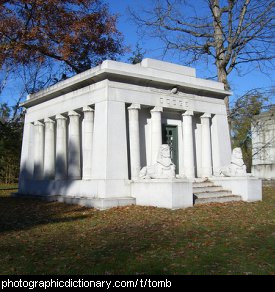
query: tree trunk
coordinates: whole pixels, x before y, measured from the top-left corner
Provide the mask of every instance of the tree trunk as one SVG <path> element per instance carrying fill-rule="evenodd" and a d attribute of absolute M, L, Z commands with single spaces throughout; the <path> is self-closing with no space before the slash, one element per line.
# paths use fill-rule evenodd
<path fill-rule="evenodd" d="M 210 3 L 213 16 L 214 37 L 215 43 L 216 57 L 216 61 L 215 61 L 217 69 L 218 81 L 224 83 L 224 87 L 225 91 L 230 89 L 229 84 L 227 79 L 226 64 L 225 59 L 224 38 L 224 34 L 222 28 L 222 19 L 221 21 L 222 15 L 219 0 L 212 0 Z M 229 126 L 229 131 L 231 128 L 230 110 L 229 105 L 229 99 L 227 96 L 224 100 L 225 102 L 227 115 Z"/>
<path fill-rule="evenodd" d="M 227 77 L 226 69 L 221 67 L 222 66 L 217 66 L 218 76 L 218 81 L 223 83 L 224 85 L 224 89 L 226 90 L 230 90 L 230 88 Z M 229 130 L 231 130 L 231 118 L 230 111 L 229 100 L 229 96 L 226 96 L 224 100 L 226 106 L 226 110 L 229 126 Z"/>

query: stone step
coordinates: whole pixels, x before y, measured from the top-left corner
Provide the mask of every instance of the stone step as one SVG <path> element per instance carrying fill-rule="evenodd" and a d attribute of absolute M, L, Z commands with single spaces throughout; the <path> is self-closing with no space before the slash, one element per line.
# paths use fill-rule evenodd
<path fill-rule="evenodd" d="M 213 197 L 203 198 L 199 198 L 195 199 L 194 205 L 198 205 L 210 203 L 221 203 L 237 201 L 241 201 L 241 197 L 239 196 L 232 195 L 230 196 Z"/>
<path fill-rule="evenodd" d="M 209 182 L 209 179 L 207 178 L 194 178 L 193 181 L 195 183 Z"/>
<path fill-rule="evenodd" d="M 197 193 L 212 192 L 223 191 L 224 189 L 220 186 L 211 186 L 201 187 L 193 186 L 193 193 Z"/>
<path fill-rule="evenodd" d="M 199 181 L 193 183 L 193 189 L 194 205 L 197 205 L 211 203 L 222 203 L 236 201 L 241 201 L 241 197 L 239 196 L 233 195 L 231 191 L 224 190 L 222 186 L 216 185 L 213 182 L 209 181 Z"/>
<path fill-rule="evenodd" d="M 215 192 L 211 192 L 197 193 L 192 194 L 197 198 L 216 198 L 221 197 L 232 196 L 232 193 L 229 191 L 219 191 Z"/>
<path fill-rule="evenodd" d="M 208 181 L 206 182 L 194 182 L 193 184 L 193 188 L 208 187 L 215 186 L 213 182 Z"/>

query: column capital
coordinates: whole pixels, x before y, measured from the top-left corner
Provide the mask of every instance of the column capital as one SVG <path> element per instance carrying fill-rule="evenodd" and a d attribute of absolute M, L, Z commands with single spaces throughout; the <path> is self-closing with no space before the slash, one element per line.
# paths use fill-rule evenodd
<path fill-rule="evenodd" d="M 151 114 L 153 112 L 163 112 L 163 108 L 158 106 L 155 106 L 154 108 L 150 110 Z"/>
<path fill-rule="evenodd" d="M 183 116 L 192 116 L 195 114 L 193 113 L 195 112 L 189 110 L 185 111 L 182 115 Z"/>
<path fill-rule="evenodd" d="M 75 111 L 69 111 L 68 114 L 68 116 L 80 116 L 80 114 Z"/>
<path fill-rule="evenodd" d="M 201 118 L 211 118 L 211 114 L 207 113 L 205 113 L 201 116 L 199 117 Z"/>
<path fill-rule="evenodd" d="M 44 123 L 43 123 L 39 121 L 35 121 L 34 124 L 34 126 L 44 126 Z"/>
<path fill-rule="evenodd" d="M 82 111 L 85 112 L 94 112 L 94 109 L 89 106 L 86 106 L 82 108 Z"/>
<path fill-rule="evenodd" d="M 59 114 L 55 116 L 55 119 L 58 120 L 67 120 L 67 118 L 60 114 Z"/>
<path fill-rule="evenodd" d="M 50 123 L 54 124 L 55 123 L 52 119 L 48 118 L 44 119 L 44 121 L 45 125 L 46 123 Z"/>
<path fill-rule="evenodd" d="M 132 104 L 126 109 L 131 110 L 140 110 L 141 108 L 140 104 L 136 104 L 134 103 Z"/>

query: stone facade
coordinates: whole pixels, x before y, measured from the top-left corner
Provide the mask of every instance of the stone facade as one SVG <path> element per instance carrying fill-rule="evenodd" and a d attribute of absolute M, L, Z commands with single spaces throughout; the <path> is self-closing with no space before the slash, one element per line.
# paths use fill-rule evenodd
<path fill-rule="evenodd" d="M 107 60 L 98 66 L 30 96 L 23 105 L 26 110 L 21 162 L 19 194 L 41 196 L 66 202 L 77 203 L 102 209 L 129 204 L 151 205 L 170 208 L 190 207 L 193 203 L 192 182 L 197 178 L 209 178 L 220 174 L 220 170 L 231 163 L 231 147 L 224 98 L 231 93 L 225 90 L 222 83 L 197 78 L 195 69 L 150 59 L 145 59 L 139 64 L 133 65 Z M 157 164 L 160 149 L 163 144 L 168 145 L 173 163 L 175 175 L 153 179 L 148 177 L 140 178 L 140 169 Z"/>
<path fill-rule="evenodd" d="M 253 156 L 252 165 L 252 174 L 257 177 L 264 179 L 271 179 L 275 180 L 275 105 L 273 105 L 270 110 L 254 117 L 252 124 L 252 152 Z"/>

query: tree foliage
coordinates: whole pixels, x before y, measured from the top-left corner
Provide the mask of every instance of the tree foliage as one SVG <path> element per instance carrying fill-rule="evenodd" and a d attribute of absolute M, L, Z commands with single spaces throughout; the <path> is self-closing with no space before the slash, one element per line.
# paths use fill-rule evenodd
<path fill-rule="evenodd" d="M 145 52 L 140 46 L 138 43 L 137 43 L 132 55 L 128 60 L 131 64 L 136 64 L 141 63 L 142 59 L 144 58 Z"/>
<path fill-rule="evenodd" d="M 270 92 L 267 90 L 254 89 L 249 91 L 243 95 L 236 99 L 234 104 L 231 109 L 231 116 L 232 126 L 231 130 L 232 140 L 232 148 L 241 147 L 244 161 L 247 167 L 248 172 L 252 171 L 251 170 L 252 160 L 252 137 L 251 124 L 254 116 L 259 114 L 270 107 L 269 101 L 270 99 Z"/>
<path fill-rule="evenodd" d="M 10 183 L 17 182 L 19 173 L 21 147 L 23 127 L 22 111 L 19 108 L 18 104 L 13 107 L 8 106 L 5 102 L 0 105 L 0 163 L 0 182 L 5 183 Z"/>
<path fill-rule="evenodd" d="M 122 38 L 116 27 L 116 16 L 110 14 L 107 7 L 99 0 L 50 0 L 46 1 L 38 0 L 12 0 L 8 1 L 0 0 L 0 68 L 7 64 L 17 64 L 42 63 L 49 58 L 64 64 L 74 72 L 79 73 L 88 69 L 107 58 L 113 59 L 123 51 L 122 44 Z"/>

